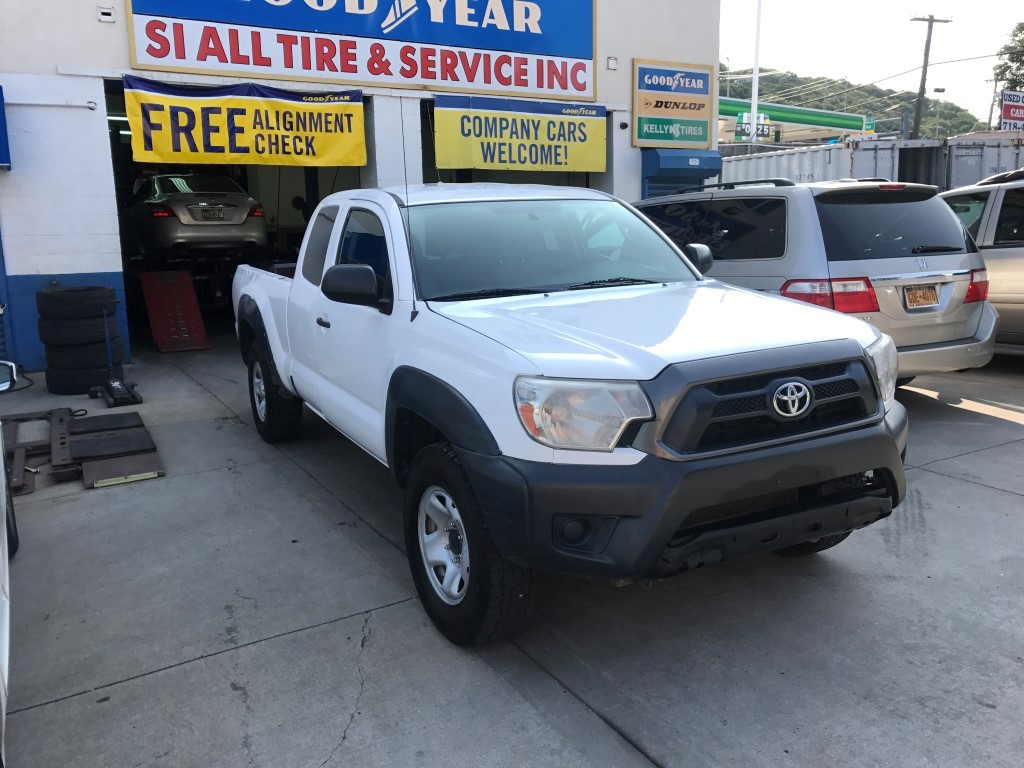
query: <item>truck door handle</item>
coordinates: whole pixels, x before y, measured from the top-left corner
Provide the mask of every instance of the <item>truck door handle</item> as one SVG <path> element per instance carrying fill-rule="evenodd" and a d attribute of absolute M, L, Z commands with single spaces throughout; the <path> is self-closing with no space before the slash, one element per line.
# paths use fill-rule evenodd
<path fill-rule="evenodd" d="M 326 329 L 331 328 L 331 324 L 326 318 L 322 317 L 318 317 L 316 321 L 317 325 Z"/>

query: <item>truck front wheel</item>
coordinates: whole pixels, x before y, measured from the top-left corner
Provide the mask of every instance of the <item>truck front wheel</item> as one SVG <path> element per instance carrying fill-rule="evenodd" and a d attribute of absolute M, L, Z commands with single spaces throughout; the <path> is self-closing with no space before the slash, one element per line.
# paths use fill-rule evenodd
<path fill-rule="evenodd" d="M 254 343 L 250 351 L 248 378 L 250 399 L 255 426 L 263 439 L 269 443 L 283 442 L 297 437 L 301 430 L 303 405 L 300 399 L 287 396 L 271 381 L 269 361 Z"/>
<path fill-rule="evenodd" d="M 527 621 L 535 606 L 539 579 L 531 569 L 505 561 L 494 547 L 486 528 L 477 499 L 465 470 L 450 443 L 437 443 L 421 450 L 413 460 L 405 492 L 404 520 L 406 549 L 418 595 L 427 613 L 437 628 L 453 643 L 460 645 L 484 643 L 510 633 Z"/>

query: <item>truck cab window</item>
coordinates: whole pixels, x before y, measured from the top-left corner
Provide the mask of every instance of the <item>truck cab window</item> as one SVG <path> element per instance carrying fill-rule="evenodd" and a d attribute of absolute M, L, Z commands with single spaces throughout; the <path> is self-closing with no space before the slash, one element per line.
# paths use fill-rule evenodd
<path fill-rule="evenodd" d="M 339 247 L 336 264 L 364 264 L 370 266 L 376 274 L 381 291 L 381 298 L 388 298 L 392 297 L 389 253 L 383 224 L 377 216 L 365 210 L 353 209 L 349 215 Z"/>
<path fill-rule="evenodd" d="M 320 211 L 310 229 L 302 269 L 302 274 L 305 279 L 316 286 L 320 285 L 324 270 L 329 242 L 338 213 L 338 207 L 328 207 Z"/>

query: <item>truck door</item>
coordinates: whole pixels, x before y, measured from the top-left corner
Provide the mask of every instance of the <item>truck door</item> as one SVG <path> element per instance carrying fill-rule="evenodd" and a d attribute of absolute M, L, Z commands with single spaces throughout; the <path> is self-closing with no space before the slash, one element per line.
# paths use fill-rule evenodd
<path fill-rule="evenodd" d="M 292 358 L 290 373 L 298 393 L 311 407 L 322 412 L 323 397 L 317 350 L 318 327 L 316 321 L 322 297 L 320 287 L 328 255 L 336 253 L 341 229 L 337 223 L 341 213 L 339 206 L 324 206 L 318 213 L 308 229 L 302 252 L 301 264 L 293 279 L 286 308 L 287 318 L 288 343 Z"/>
<path fill-rule="evenodd" d="M 394 298 L 394 269 L 392 260 L 395 250 L 383 210 L 370 202 L 356 201 L 346 212 L 346 217 L 337 246 L 327 264 L 327 268 L 336 264 L 365 264 L 372 267 L 377 277 L 380 307 L 357 306 L 333 302 L 320 293 L 316 305 L 316 357 L 326 393 L 319 408 L 328 421 L 368 452 L 382 461 L 386 460 L 384 421 L 387 391 L 386 371 L 390 352 L 390 327 L 396 321 L 390 313 Z"/>

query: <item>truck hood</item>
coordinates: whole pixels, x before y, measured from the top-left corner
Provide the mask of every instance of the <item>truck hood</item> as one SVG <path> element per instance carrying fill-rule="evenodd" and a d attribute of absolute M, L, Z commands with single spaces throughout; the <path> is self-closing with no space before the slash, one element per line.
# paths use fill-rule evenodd
<path fill-rule="evenodd" d="M 499 343 L 528 359 L 547 377 L 643 380 L 655 378 L 667 365 L 770 348 L 852 338 L 866 347 L 873 343 L 878 333 L 863 321 L 809 305 L 706 280 L 698 283 L 625 287 L 451 303 L 430 302 L 430 309 Z"/>

